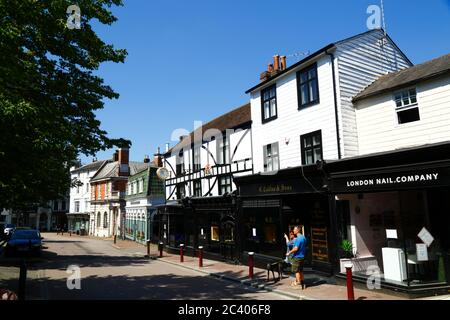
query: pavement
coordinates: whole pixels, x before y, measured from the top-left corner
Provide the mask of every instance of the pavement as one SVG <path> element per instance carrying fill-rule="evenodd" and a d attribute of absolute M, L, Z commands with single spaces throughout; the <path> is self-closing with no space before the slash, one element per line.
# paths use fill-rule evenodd
<path fill-rule="evenodd" d="M 43 235 L 45 248 L 40 257 L 25 257 L 27 267 L 26 300 L 145 300 L 272 300 L 288 300 L 292 298 L 226 280 L 213 278 L 206 274 L 155 259 L 146 259 L 144 247 L 131 242 L 122 244 L 121 249 L 113 247 L 113 241 L 84 237 L 48 233 Z M 19 265 L 21 259 L 17 257 L 0 257 L 0 288 L 5 288 L 18 293 Z M 79 279 L 79 288 L 74 288 L 74 279 Z"/>
<path fill-rule="evenodd" d="M 184 256 L 184 262 L 180 262 L 179 254 L 171 254 L 164 251 L 161 259 L 156 244 L 151 244 L 150 257 L 147 257 L 147 246 L 132 241 L 117 239 L 115 244 L 112 238 L 100 238 L 65 234 L 61 235 L 49 234 L 44 236 L 47 248 L 41 258 L 36 261 L 35 266 L 29 269 L 30 289 L 29 299 L 149 299 L 267 299 L 326 300 L 347 300 L 347 290 L 345 286 L 337 283 L 333 277 L 326 277 L 310 272 L 305 273 L 305 280 L 307 288 L 303 290 L 291 287 L 290 283 L 295 279 L 285 274 L 280 281 L 274 281 L 271 274 L 268 282 L 266 270 L 254 268 L 254 278 L 250 280 L 248 266 L 207 259 L 203 259 L 203 267 L 199 267 L 197 257 Z M 407 298 L 381 290 L 369 290 L 354 287 L 355 300 L 407 300 Z M 67 267 L 71 264 L 79 265 L 83 271 L 83 293 L 66 289 Z M 18 278 L 18 268 L 11 268 L 3 264 L 0 268 L 0 281 L 13 282 Z M 420 298 L 424 300 L 450 300 L 450 295 L 440 295 L 440 296 Z M 138 288 L 132 283 L 141 283 Z"/>
<path fill-rule="evenodd" d="M 254 278 L 250 280 L 248 266 L 242 265 L 237 265 L 219 261 L 203 259 L 203 267 L 199 267 L 197 257 L 188 256 L 184 255 L 184 262 L 180 262 L 180 256 L 177 254 L 171 254 L 164 251 L 162 259 L 159 257 L 159 253 L 155 244 L 151 244 L 150 253 L 150 258 L 167 263 L 206 274 L 213 277 L 272 292 L 294 299 L 303 300 L 347 300 L 347 287 L 334 283 L 333 279 L 315 274 L 311 274 L 305 273 L 305 281 L 307 288 L 303 290 L 289 286 L 295 279 L 291 276 L 284 275 L 282 280 L 278 281 L 274 281 L 271 273 L 269 282 L 267 279 L 267 270 L 264 269 L 254 268 Z M 355 300 L 405 300 L 406 298 L 395 295 L 391 295 L 375 290 L 366 290 L 354 288 Z M 111 244 L 116 248 L 137 254 L 146 255 L 147 251 L 146 246 L 140 244 L 132 241 L 124 240 L 117 240 L 115 244 Z"/>

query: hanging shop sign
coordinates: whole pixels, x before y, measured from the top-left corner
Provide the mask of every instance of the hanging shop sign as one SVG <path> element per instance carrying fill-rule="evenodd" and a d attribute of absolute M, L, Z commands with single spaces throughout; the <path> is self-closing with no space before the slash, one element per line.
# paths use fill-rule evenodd
<path fill-rule="evenodd" d="M 159 179 L 161 180 L 165 180 L 169 178 L 170 174 L 169 172 L 166 168 L 162 167 L 158 169 L 157 169 L 156 173 Z"/>
<path fill-rule="evenodd" d="M 432 169 L 423 169 L 404 171 L 394 171 L 377 174 L 366 174 L 358 175 L 351 173 L 346 176 L 342 174 L 332 177 L 332 184 L 333 192 L 358 192 L 384 190 L 416 188 L 440 186 L 446 186 L 450 185 L 450 169 L 447 167 L 439 167 Z"/>

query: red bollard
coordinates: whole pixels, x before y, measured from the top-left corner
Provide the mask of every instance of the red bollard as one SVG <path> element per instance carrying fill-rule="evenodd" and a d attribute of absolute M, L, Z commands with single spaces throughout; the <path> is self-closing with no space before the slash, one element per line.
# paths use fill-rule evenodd
<path fill-rule="evenodd" d="M 254 252 L 249 252 L 248 255 L 248 261 L 249 271 L 249 275 L 250 279 L 253 279 L 254 275 L 253 268 L 254 270 Z"/>
<path fill-rule="evenodd" d="M 345 265 L 346 271 L 346 277 L 348 300 L 355 300 L 354 296 L 354 292 L 352 276 L 352 269 L 353 265 L 351 264 L 347 264 Z"/>
<path fill-rule="evenodd" d="M 184 244 L 180 244 L 180 262 L 184 262 Z"/>
<path fill-rule="evenodd" d="M 160 242 L 159 245 L 159 257 L 162 258 L 163 256 L 163 242 Z"/>
<path fill-rule="evenodd" d="M 198 257 L 199 255 L 199 267 L 203 267 L 203 246 L 199 246 L 198 248 L 199 250 Z"/>

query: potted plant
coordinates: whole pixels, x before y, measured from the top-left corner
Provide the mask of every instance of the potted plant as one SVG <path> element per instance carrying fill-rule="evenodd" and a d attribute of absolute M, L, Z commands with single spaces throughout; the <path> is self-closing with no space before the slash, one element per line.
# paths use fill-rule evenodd
<path fill-rule="evenodd" d="M 353 243 L 349 240 L 343 239 L 345 240 L 342 240 L 339 247 L 341 252 L 340 255 L 341 256 L 340 263 L 340 270 L 341 274 L 346 272 L 345 265 L 349 263 L 350 263 L 354 262 L 352 261 L 355 256 L 354 254 L 354 250 Z"/>
<path fill-rule="evenodd" d="M 351 241 L 347 240 L 342 240 L 340 247 L 342 251 L 342 257 L 348 259 L 354 258 L 354 257 L 353 248 L 354 250 L 353 244 Z"/>

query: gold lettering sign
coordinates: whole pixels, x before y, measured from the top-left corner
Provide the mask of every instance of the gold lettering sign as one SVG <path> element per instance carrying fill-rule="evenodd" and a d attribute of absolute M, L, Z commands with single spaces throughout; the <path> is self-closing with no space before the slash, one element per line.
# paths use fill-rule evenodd
<path fill-rule="evenodd" d="M 281 184 L 277 184 L 275 185 L 271 185 L 261 186 L 258 188 L 258 192 L 263 193 L 278 193 L 289 192 L 293 191 L 293 187 L 291 185 Z"/>
<path fill-rule="evenodd" d="M 328 262 L 329 257 L 328 256 L 328 248 L 327 233 L 327 229 L 325 228 L 312 228 L 311 232 L 312 250 L 312 259 L 318 261 L 323 261 Z"/>

